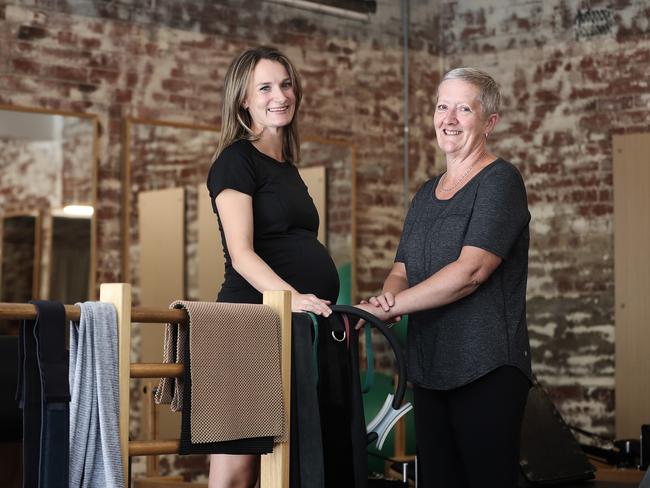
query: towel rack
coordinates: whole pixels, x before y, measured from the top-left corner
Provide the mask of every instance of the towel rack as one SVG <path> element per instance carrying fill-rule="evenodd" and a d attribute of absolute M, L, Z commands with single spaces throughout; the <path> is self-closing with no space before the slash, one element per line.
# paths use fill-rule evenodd
<path fill-rule="evenodd" d="M 121 452 L 125 475 L 125 483 L 128 488 L 128 476 L 129 456 L 171 454 L 178 453 L 179 440 L 129 441 L 130 395 L 130 378 L 139 378 L 180 377 L 183 373 L 183 366 L 179 364 L 130 363 L 131 337 L 131 326 L 135 323 L 187 323 L 188 319 L 185 310 L 131 306 L 131 285 L 126 283 L 107 283 L 100 286 L 100 301 L 113 303 L 117 309 L 118 335 L 119 416 Z M 290 428 L 291 328 L 291 299 L 289 291 L 264 291 L 262 303 L 269 306 L 279 315 L 281 327 L 281 370 L 283 389 L 283 397 L 286 429 Z M 260 482 L 262 488 L 283 488 L 289 486 L 289 460 L 290 446 L 288 442 L 275 444 L 272 453 L 261 456 L 261 468 Z M 37 314 L 36 307 L 31 304 L 9 303 L 0 303 L 0 318 L 9 319 L 35 319 Z M 80 308 L 74 305 L 65 305 L 66 319 L 78 321 L 80 317 Z"/>

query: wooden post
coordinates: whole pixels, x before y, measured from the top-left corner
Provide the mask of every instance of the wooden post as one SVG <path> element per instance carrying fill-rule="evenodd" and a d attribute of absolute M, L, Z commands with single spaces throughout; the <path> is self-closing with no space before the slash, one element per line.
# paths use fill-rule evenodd
<path fill-rule="evenodd" d="M 129 447 L 130 385 L 130 361 L 131 339 L 131 285 L 126 283 L 100 284 L 100 301 L 113 303 L 117 311 L 118 333 L 118 363 L 119 385 L 119 413 L 120 447 L 124 471 L 125 486 L 128 487 Z"/>
<path fill-rule="evenodd" d="M 160 382 L 154 379 L 148 379 L 144 381 L 144 385 L 142 389 L 142 393 L 144 397 L 144 407 L 143 416 L 146 416 L 147 420 L 147 439 L 153 441 L 158 439 L 156 407 L 154 400 L 154 390 Z M 146 473 L 148 478 L 159 476 L 158 461 L 158 455 L 151 455 L 147 457 L 146 464 Z"/>
<path fill-rule="evenodd" d="M 287 291 L 265 291 L 263 295 L 263 303 L 269 306 L 280 316 L 281 328 L 281 368 L 286 432 L 287 442 L 275 444 L 272 453 L 261 456 L 260 488 L 289 488 L 289 482 L 290 442 L 289 444 L 290 426 L 291 371 L 291 293 Z"/>

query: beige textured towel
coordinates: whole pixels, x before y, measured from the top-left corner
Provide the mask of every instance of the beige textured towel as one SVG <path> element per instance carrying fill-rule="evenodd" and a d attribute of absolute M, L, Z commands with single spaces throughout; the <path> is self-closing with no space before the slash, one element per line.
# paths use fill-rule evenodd
<path fill-rule="evenodd" d="M 193 443 L 217 442 L 255 437 L 276 437 L 276 442 L 284 441 L 285 432 L 280 363 L 280 323 L 278 315 L 265 305 L 204 302 L 176 301 L 169 308 L 183 308 L 188 312 L 190 325 L 189 331 L 192 390 L 191 429 L 191 439 Z M 163 362 L 187 362 L 183 355 L 183 326 L 168 324 L 165 333 Z M 156 394 L 156 403 L 171 403 L 172 411 L 182 410 L 183 379 L 162 378 Z"/>

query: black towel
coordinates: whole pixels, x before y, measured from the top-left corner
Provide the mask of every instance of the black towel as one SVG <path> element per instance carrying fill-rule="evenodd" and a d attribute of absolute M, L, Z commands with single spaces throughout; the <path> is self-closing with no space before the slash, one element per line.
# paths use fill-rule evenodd
<path fill-rule="evenodd" d="M 70 398 L 68 372 L 68 353 L 65 346 L 65 309 L 62 303 L 46 301 L 31 301 L 37 307 L 37 316 L 35 320 L 24 320 L 20 327 L 20 362 L 17 399 L 23 411 L 23 488 L 67 488 L 69 477 L 68 465 L 69 455 L 69 404 Z"/>

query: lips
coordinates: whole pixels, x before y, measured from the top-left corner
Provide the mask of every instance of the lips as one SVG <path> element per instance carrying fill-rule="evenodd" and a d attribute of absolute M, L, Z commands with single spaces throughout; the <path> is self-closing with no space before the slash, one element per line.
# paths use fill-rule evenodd
<path fill-rule="evenodd" d="M 447 129 L 443 129 L 443 133 L 446 135 L 454 136 L 462 133 L 462 131 L 456 130 Z"/>
<path fill-rule="evenodd" d="M 279 114 L 288 112 L 289 108 L 289 106 L 284 106 L 280 107 L 276 107 L 268 108 L 267 111 L 271 113 L 277 113 Z"/>

